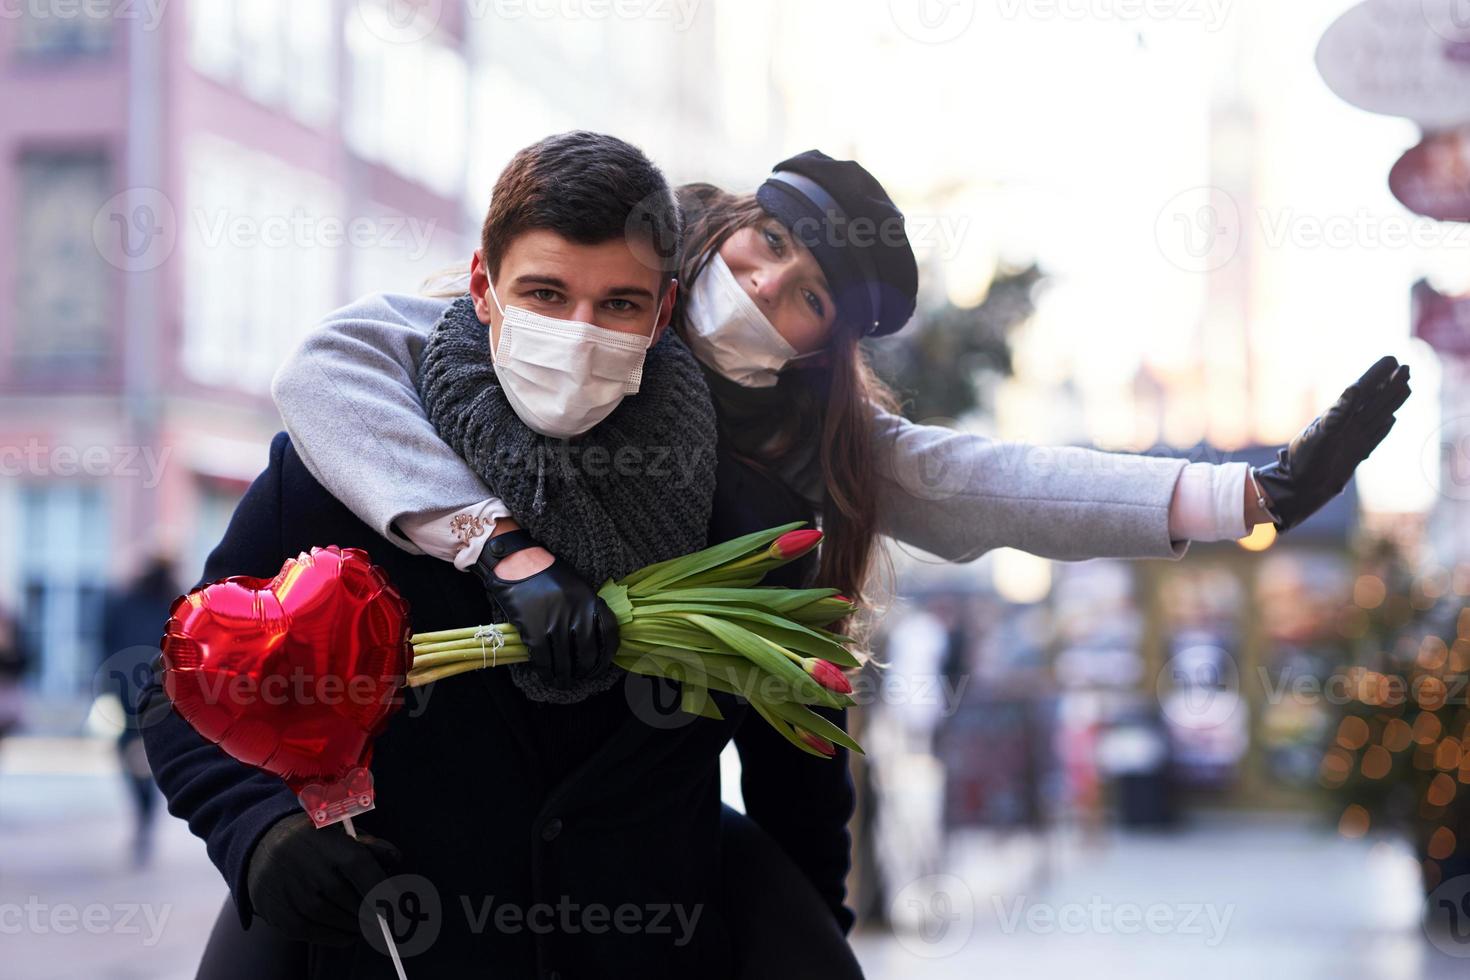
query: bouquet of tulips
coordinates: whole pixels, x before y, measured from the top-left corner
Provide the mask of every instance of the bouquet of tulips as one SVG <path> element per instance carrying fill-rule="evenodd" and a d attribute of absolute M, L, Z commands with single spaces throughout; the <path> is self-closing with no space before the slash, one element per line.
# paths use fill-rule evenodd
<path fill-rule="evenodd" d="M 714 719 L 723 718 L 710 690 L 743 696 L 767 722 L 796 746 L 814 755 L 832 757 L 837 743 L 860 753 L 862 748 L 838 726 L 810 709 L 814 706 L 842 708 L 852 704 L 852 687 L 842 669 L 861 666 L 848 647 L 850 638 L 823 629 L 853 612 L 853 603 L 831 589 L 790 589 L 758 585 L 767 573 L 806 554 L 818 544 L 823 534 L 798 522 L 747 535 L 689 555 L 650 565 L 619 580 L 609 580 L 598 592 L 619 620 L 620 647 L 612 662 L 631 672 L 680 681 L 682 710 Z M 412 637 L 414 660 L 407 682 L 413 687 L 479 668 L 526 661 L 527 650 L 511 624 L 490 625 L 417 634 Z"/>

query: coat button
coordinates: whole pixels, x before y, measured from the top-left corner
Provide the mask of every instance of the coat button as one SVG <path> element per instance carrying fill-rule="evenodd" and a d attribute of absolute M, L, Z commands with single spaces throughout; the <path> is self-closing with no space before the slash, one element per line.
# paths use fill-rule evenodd
<path fill-rule="evenodd" d="M 544 841 L 551 841 L 557 838 L 561 832 L 563 825 L 561 819 L 553 817 L 544 824 L 541 831 L 541 836 Z"/>

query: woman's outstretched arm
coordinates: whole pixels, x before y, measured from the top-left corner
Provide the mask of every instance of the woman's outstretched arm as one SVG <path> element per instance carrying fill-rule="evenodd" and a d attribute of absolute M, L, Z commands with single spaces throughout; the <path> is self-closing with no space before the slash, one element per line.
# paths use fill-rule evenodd
<path fill-rule="evenodd" d="M 1344 390 L 1338 400 L 1277 452 L 1275 460 L 1255 470 L 1240 462 L 1217 465 L 1075 447 L 1049 447 L 998 441 L 937 427 L 917 425 L 875 408 L 873 436 L 876 441 L 878 512 L 883 532 L 953 561 L 967 561 L 996 546 L 1008 546 L 1053 559 L 1183 557 L 1190 540 L 1224 540 L 1245 536 L 1255 524 L 1270 521 L 1282 534 L 1304 521 L 1344 489 L 1356 470 L 1393 428 L 1396 412 L 1409 396 L 1409 367 L 1385 355 Z"/>
<path fill-rule="evenodd" d="M 874 430 L 879 468 L 876 484 L 880 525 L 885 534 L 952 561 L 969 561 L 996 547 L 1011 547 L 1052 559 L 1077 560 L 1099 557 L 1180 559 L 1187 551 L 1190 540 L 1221 540 L 1244 536 L 1258 516 L 1253 495 L 1248 509 L 1246 463 L 1192 463 L 1185 459 L 1107 452 L 1075 446 L 1044 446 L 997 440 L 936 426 L 919 425 L 884 411 L 875 411 Z"/>

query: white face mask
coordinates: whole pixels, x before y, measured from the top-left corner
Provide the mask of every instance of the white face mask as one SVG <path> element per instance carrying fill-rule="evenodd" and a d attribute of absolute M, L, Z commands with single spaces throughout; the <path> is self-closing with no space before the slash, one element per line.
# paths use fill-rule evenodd
<path fill-rule="evenodd" d="M 724 260 L 717 252 L 692 285 L 685 313 L 687 343 L 696 357 L 727 379 L 746 387 L 770 387 L 776 385 L 781 369 L 799 359 L 819 355 L 821 350 L 801 356 L 779 333 L 740 284 Z"/>
<path fill-rule="evenodd" d="M 618 332 L 587 323 L 553 318 L 517 306 L 501 306 L 492 284 L 489 291 L 502 317 L 499 343 L 493 350 L 494 369 L 509 402 L 526 426 L 543 435 L 564 439 L 587 432 L 610 415 L 626 395 L 639 392 L 646 351 L 650 347 L 661 310 L 660 304 L 648 337 Z"/>

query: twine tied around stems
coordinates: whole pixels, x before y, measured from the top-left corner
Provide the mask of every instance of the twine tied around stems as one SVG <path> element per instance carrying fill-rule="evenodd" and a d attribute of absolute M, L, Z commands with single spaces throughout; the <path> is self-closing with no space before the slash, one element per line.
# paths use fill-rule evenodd
<path fill-rule="evenodd" d="M 492 625 L 478 627 L 474 634 L 475 638 L 479 639 L 482 656 L 482 667 L 487 666 L 486 660 L 485 641 L 487 637 L 491 639 L 491 650 L 493 655 L 489 661 L 488 666 L 494 666 L 498 659 L 498 654 L 505 644 L 505 638 L 503 633 Z"/>

